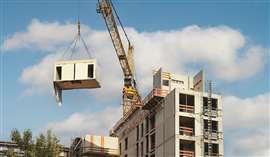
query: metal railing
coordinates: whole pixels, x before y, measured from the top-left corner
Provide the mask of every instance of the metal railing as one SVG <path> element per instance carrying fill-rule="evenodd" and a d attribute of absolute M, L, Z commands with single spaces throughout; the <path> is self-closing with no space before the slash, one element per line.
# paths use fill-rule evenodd
<path fill-rule="evenodd" d="M 179 131 L 180 135 L 193 136 L 194 135 L 193 128 L 186 127 L 180 126 L 180 127 Z"/>
<path fill-rule="evenodd" d="M 179 111 L 181 112 L 194 113 L 194 106 L 190 105 L 184 105 L 180 104 L 179 107 Z"/>
<path fill-rule="evenodd" d="M 214 140 L 222 139 L 223 137 L 222 136 L 222 132 L 217 132 L 219 131 L 215 130 L 212 129 L 211 135 L 211 139 Z M 209 133 L 208 129 L 204 129 L 204 136 L 207 140 L 208 139 L 208 135 Z"/>
<path fill-rule="evenodd" d="M 180 157 L 195 157 L 195 155 L 194 151 L 182 150 L 180 150 Z"/>
<path fill-rule="evenodd" d="M 223 156 L 218 153 L 212 152 L 211 155 L 211 157 L 221 157 Z M 209 153 L 207 152 L 206 151 L 204 155 L 206 156 L 204 157 L 210 157 Z"/>
<path fill-rule="evenodd" d="M 213 117 L 218 117 L 218 109 L 213 107 L 212 106 L 211 115 Z M 203 108 L 203 112 L 205 116 L 208 116 L 208 107 L 206 106 L 204 107 Z"/>
<path fill-rule="evenodd" d="M 119 154 L 119 150 L 117 149 L 105 148 L 99 147 L 95 147 L 91 146 L 93 147 L 83 147 L 83 153 L 86 154 L 92 154 L 90 153 L 97 154 Z"/>
<path fill-rule="evenodd" d="M 160 88 L 155 88 L 144 98 L 143 103 L 144 104 L 145 104 L 151 99 L 156 96 L 159 97 L 164 97 L 170 92 L 168 90 L 158 89 Z"/>

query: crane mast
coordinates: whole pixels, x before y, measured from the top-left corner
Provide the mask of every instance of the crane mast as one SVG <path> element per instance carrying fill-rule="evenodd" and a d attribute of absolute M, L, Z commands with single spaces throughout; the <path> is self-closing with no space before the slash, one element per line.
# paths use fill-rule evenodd
<path fill-rule="evenodd" d="M 142 106 L 142 103 L 141 98 L 136 87 L 135 74 L 135 70 L 133 60 L 133 47 L 130 42 L 125 32 L 123 27 L 121 26 L 125 34 L 128 41 L 128 55 L 126 55 L 124 47 L 118 29 L 116 20 L 114 16 L 114 12 L 117 15 L 117 14 L 113 7 L 112 2 L 109 0 L 98 0 L 97 12 L 102 14 L 102 15 L 104 19 L 111 38 L 114 47 L 122 69 L 124 76 L 124 80 L 123 97 L 122 95 L 123 101 L 123 115 L 126 115 L 131 109 L 135 107 Z M 117 17 L 119 22 L 121 23 L 118 17 L 118 15 Z"/>

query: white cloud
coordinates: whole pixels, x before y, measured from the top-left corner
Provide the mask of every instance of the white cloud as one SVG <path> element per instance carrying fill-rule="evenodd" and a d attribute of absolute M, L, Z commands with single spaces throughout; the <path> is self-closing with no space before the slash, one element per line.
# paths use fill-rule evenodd
<path fill-rule="evenodd" d="M 233 153 L 236 155 L 247 156 L 269 156 L 270 154 L 269 132 L 269 130 L 266 130 L 258 129 L 257 130 L 249 132 L 248 134 L 244 135 L 240 135 L 237 137 L 235 137 L 239 139 L 237 140 L 235 140 L 234 143 Z"/>
<path fill-rule="evenodd" d="M 69 144 L 71 138 L 83 136 L 87 134 L 98 135 L 108 135 L 109 133 L 109 129 L 111 129 L 114 124 L 120 119 L 121 115 L 121 109 L 119 108 L 108 107 L 101 111 L 83 112 L 74 113 L 64 120 L 62 121 L 53 122 L 49 123 L 45 129 L 50 129 L 59 137 L 60 137 L 62 143 L 67 144 Z"/>
<path fill-rule="evenodd" d="M 270 93 L 264 93 L 266 94 L 259 95 L 255 97 L 247 98 L 242 99 L 234 96 L 228 96 L 224 97 L 223 107 L 224 109 L 224 124 L 225 138 L 225 142 L 229 142 L 228 143 L 226 150 L 228 150 L 227 155 L 232 156 L 265 156 L 269 155 L 270 147 L 270 137 L 269 133 L 270 129 L 270 116 L 269 105 Z"/>
<path fill-rule="evenodd" d="M 206 28 L 193 25 L 178 30 L 149 32 L 139 32 L 133 28 L 126 29 L 135 46 L 135 59 L 137 72 L 138 84 L 143 92 L 150 88 L 152 77 L 152 70 L 162 67 L 166 70 L 172 71 L 178 73 L 185 73 L 191 69 L 187 66 L 193 64 L 205 66 L 213 75 L 219 79 L 230 81 L 244 79 L 253 76 L 265 66 L 265 58 L 266 50 L 258 45 L 250 45 L 243 34 L 237 30 L 226 26 L 206 27 Z M 63 45 L 67 46 L 67 43 L 72 40 L 76 32 L 76 25 L 67 23 L 63 24 L 56 22 L 42 22 L 36 19 L 31 22 L 26 31 L 15 33 L 4 42 L 3 46 L 7 52 L 23 48 L 33 48 L 37 50 L 44 51 L 51 53 L 60 52 L 59 49 L 63 48 Z M 82 25 L 83 36 L 89 47 L 93 50 L 92 53 L 99 63 L 102 79 L 102 88 L 95 90 L 96 96 L 104 97 L 106 95 L 110 95 L 113 97 L 119 97 L 121 92 L 122 78 L 122 73 L 108 34 L 107 30 L 94 30 L 87 26 Z M 52 60 L 48 59 L 54 55 L 49 55 L 43 59 L 40 63 L 30 66 L 22 73 L 21 80 L 28 86 L 35 88 L 34 90 L 47 88 L 51 84 L 51 80 L 43 75 L 51 76 L 51 66 Z"/>
<path fill-rule="evenodd" d="M 24 94 L 29 95 L 31 95 L 35 93 L 38 93 L 46 91 L 53 91 L 52 81 L 53 75 L 52 68 L 53 70 L 54 63 L 59 57 L 60 59 L 60 55 L 58 53 L 56 54 L 50 54 L 43 58 L 41 62 L 34 66 L 29 67 L 23 70 L 22 75 L 21 73 L 20 81 L 25 84 L 29 85 L 29 86 L 25 92 L 24 93 Z"/>

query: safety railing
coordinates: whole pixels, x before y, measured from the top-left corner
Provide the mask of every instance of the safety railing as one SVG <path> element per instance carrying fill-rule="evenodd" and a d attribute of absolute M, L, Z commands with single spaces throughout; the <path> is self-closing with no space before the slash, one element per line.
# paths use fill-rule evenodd
<path fill-rule="evenodd" d="M 184 150 L 180 150 L 180 157 L 195 157 L 195 155 L 194 151 Z"/>
<path fill-rule="evenodd" d="M 211 113 L 212 117 L 218 117 L 218 109 L 217 108 L 213 108 L 212 106 Z M 204 115 L 207 116 L 208 116 L 208 112 L 209 110 L 207 106 L 206 105 L 203 109 Z"/>
<path fill-rule="evenodd" d="M 211 139 L 214 140 L 222 139 L 223 137 L 223 136 L 222 132 L 218 132 L 217 130 L 212 130 L 211 133 Z M 204 129 L 204 136 L 207 140 L 208 139 L 209 133 L 208 129 Z"/>
<path fill-rule="evenodd" d="M 180 127 L 179 131 L 180 135 L 193 136 L 194 135 L 193 130 L 193 128 L 186 127 L 180 126 Z"/>
<path fill-rule="evenodd" d="M 214 157 L 221 157 L 223 156 L 218 153 L 212 152 L 211 155 L 207 152 L 205 152 L 205 157 L 211 157 L 209 156 Z"/>
<path fill-rule="evenodd" d="M 190 105 L 184 105 L 180 104 L 179 107 L 179 111 L 181 112 L 194 113 L 194 106 Z"/>
<path fill-rule="evenodd" d="M 117 149 L 108 148 L 96 147 L 89 147 L 85 146 L 84 148 L 83 146 L 83 153 L 86 154 L 117 154 L 115 155 L 119 154 L 119 150 Z"/>
<path fill-rule="evenodd" d="M 164 97 L 170 92 L 167 90 L 160 89 L 158 88 L 154 88 L 145 98 L 143 101 L 144 105 L 145 104 L 151 99 L 156 96 L 159 97 Z"/>

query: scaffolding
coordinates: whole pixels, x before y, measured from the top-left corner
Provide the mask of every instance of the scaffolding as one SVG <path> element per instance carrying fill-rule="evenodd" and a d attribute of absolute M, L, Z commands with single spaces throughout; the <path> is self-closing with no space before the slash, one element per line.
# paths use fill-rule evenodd
<path fill-rule="evenodd" d="M 212 82 L 210 79 L 208 82 L 208 104 L 207 102 L 208 108 L 208 112 L 207 110 L 208 116 L 207 114 L 208 118 L 208 125 L 207 123 L 208 131 L 208 146 L 207 148 L 208 152 L 208 156 L 211 157 L 212 155 Z"/>

